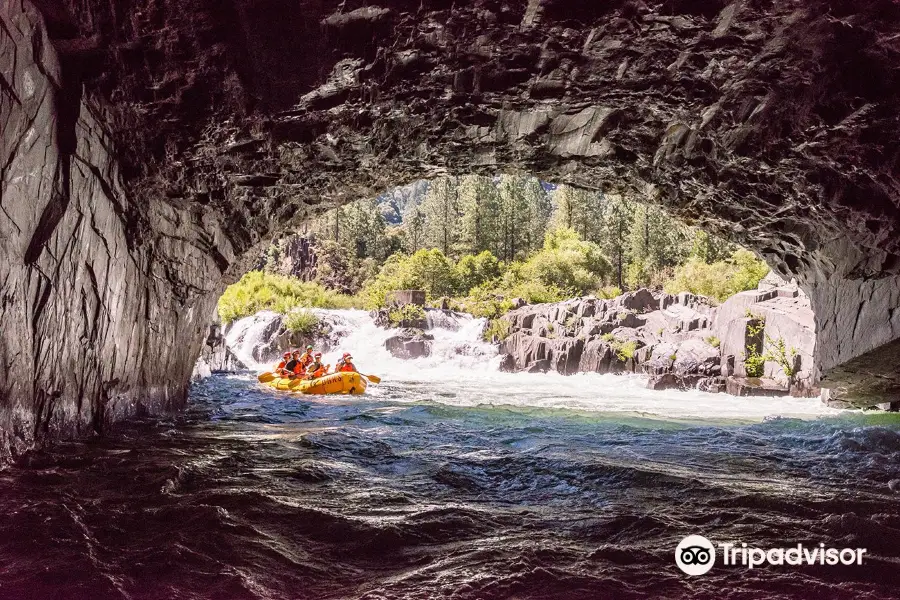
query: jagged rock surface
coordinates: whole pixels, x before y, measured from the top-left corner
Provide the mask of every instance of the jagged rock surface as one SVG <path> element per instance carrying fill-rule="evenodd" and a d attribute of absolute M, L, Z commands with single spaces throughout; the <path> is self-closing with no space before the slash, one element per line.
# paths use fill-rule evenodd
<path fill-rule="evenodd" d="M 406 328 L 400 330 L 396 335 L 392 336 L 385 340 L 385 348 L 396 358 L 407 360 L 426 357 L 430 356 L 433 336 L 425 333 L 422 330 L 413 328 Z"/>
<path fill-rule="evenodd" d="M 900 7 L 889 0 L 750 2 L 532 0 L 476 0 L 464 3 L 391 0 L 372 5 L 358 0 L 280 3 L 155 0 L 14 0 L 0 4 L 0 121 L 3 125 L 0 231 L 0 452 L 25 449 L 44 436 L 84 434 L 133 413 L 181 407 L 215 299 L 274 234 L 319 208 L 372 195 L 400 183 L 447 172 L 527 170 L 549 181 L 566 182 L 650 201 L 759 250 L 777 271 L 797 278 L 817 312 L 814 374 L 852 390 L 867 374 L 865 365 L 837 368 L 900 338 L 900 192 L 897 185 L 900 29 Z M 897 351 L 878 353 L 879 393 L 898 393 Z"/>
<path fill-rule="evenodd" d="M 227 345 L 225 336 L 219 323 L 215 321 L 209 328 L 208 334 L 192 373 L 191 380 L 197 380 L 205 378 L 216 372 L 234 372 L 247 369 L 246 365 L 237 357 Z"/>
<path fill-rule="evenodd" d="M 738 293 L 720 306 L 713 306 L 708 299 L 685 293 L 675 296 L 656 293 L 643 289 L 606 300 L 589 297 L 523 307 L 502 317 L 510 323 L 510 335 L 501 345 L 501 369 L 508 371 L 554 371 L 567 375 L 579 372 L 641 372 L 651 376 L 648 385 L 651 389 L 696 388 L 712 391 L 729 390 L 744 396 L 757 387 L 762 395 L 775 393 L 814 396 L 821 391 L 813 385 L 812 373 L 815 338 L 809 301 L 796 286 L 782 282 L 779 288 L 763 283 L 765 289 Z M 743 366 L 750 345 L 761 355 L 770 356 L 759 375 L 748 374 Z M 784 356 L 775 352 L 781 341 Z"/>

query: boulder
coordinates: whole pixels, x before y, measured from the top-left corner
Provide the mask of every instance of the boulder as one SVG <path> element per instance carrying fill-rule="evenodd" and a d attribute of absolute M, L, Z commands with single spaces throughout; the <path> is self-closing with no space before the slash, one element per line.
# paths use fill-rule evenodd
<path fill-rule="evenodd" d="M 408 329 L 404 329 L 399 333 L 389 338 L 385 342 L 385 348 L 396 358 L 408 360 L 430 356 L 431 352 L 431 342 L 434 338 L 430 335 L 425 333 L 420 330 Z"/>
<path fill-rule="evenodd" d="M 678 346 L 673 366 L 675 373 L 681 376 L 702 374 L 703 375 L 719 374 L 720 355 L 719 351 L 704 340 L 699 338 L 690 338 Z"/>

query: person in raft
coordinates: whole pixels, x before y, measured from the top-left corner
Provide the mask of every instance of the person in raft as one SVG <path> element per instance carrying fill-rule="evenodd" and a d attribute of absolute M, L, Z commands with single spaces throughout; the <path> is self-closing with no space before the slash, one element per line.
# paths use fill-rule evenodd
<path fill-rule="evenodd" d="M 301 355 L 300 361 L 303 371 L 301 372 L 305 373 L 309 366 L 314 361 L 313 346 L 311 345 L 306 345 L 306 351 Z"/>
<path fill-rule="evenodd" d="M 303 368 L 300 361 L 300 357 L 301 353 L 300 350 L 294 350 L 289 361 L 285 365 L 283 369 L 278 373 L 283 377 L 292 378 L 304 372 Z"/>
<path fill-rule="evenodd" d="M 316 379 L 324 376 L 328 374 L 328 366 L 323 365 L 321 361 L 322 356 L 322 352 L 316 352 L 314 356 L 314 361 L 307 368 L 306 373 L 308 379 Z"/>
<path fill-rule="evenodd" d="M 336 372 L 356 372 L 357 370 L 355 366 L 352 361 L 352 356 L 348 353 L 344 353 L 341 360 L 337 363 L 336 368 Z"/>
<path fill-rule="evenodd" d="M 282 375 L 285 369 L 287 363 L 291 358 L 291 353 L 287 350 L 283 355 L 282 360 L 278 364 L 273 370 L 277 375 Z"/>

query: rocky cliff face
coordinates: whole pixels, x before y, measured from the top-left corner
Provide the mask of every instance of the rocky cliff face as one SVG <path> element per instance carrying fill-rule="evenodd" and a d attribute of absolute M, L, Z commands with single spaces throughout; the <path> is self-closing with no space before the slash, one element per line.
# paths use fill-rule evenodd
<path fill-rule="evenodd" d="M 275 233 L 312 211 L 435 174 L 527 170 L 549 181 L 566 182 L 650 201 L 759 250 L 780 273 L 796 276 L 817 309 L 817 374 L 853 390 L 869 371 L 852 359 L 900 339 L 900 244 L 897 189 L 900 10 L 891 0 L 753 2 L 528 0 L 418 1 L 216 2 L 212 0 L 10 0 L 0 4 L 0 121 L 3 125 L 0 266 L 0 424 L 4 454 L 49 434 L 86 433 L 133 412 L 180 406 L 216 297 Z M 895 394 L 899 388 L 896 352 L 878 352 L 878 393 Z"/>
<path fill-rule="evenodd" d="M 779 282 L 774 286 L 738 293 L 720 306 L 713 306 L 708 299 L 685 293 L 674 296 L 642 289 L 607 300 L 589 297 L 519 308 L 502 317 L 509 325 L 509 335 L 501 344 L 501 368 L 508 371 L 557 372 L 566 375 L 582 372 L 613 373 L 643 373 L 650 376 L 648 386 L 654 389 L 681 388 L 747 394 L 817 396 L 820 392 L 813 377 L 815 339 L 813 315 L 808 298 L 794 285 Z"/>

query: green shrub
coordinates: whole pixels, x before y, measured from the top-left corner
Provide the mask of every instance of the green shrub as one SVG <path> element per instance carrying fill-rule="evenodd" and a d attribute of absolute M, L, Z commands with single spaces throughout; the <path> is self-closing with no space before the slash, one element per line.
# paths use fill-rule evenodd
<path fill-rule="evenodd" d="M 607 334 L 602 334 L 601 337 L 602 340 L 608 342 L 606 343 L 611 343 L 615 338 L 613 334 L 611 333 L 605 333 Z"/>
<path fill-rule="evenodd" d="M 509 336 L 511 325 L 508 320 L 500 318 L 490 319 L 487 324 L 483 333 L 483 338 L 487 341 L 491 341 L 496 336 L 501 342 Z"/>
<path fill-rule="evenodd" d="M 623 294 L 621 288 L 614 286 L 605 286 L 593 292 L 595 296 L 601 299 L 610 299 L 615 298 Z"/>
<path fill-rule="evenodd" d="M 350 308 L 356 305 L 356 299 L 328 289 L 317 283 L 302 281 L 296 278 L 266 273 L 259 271 L 250 271 L 237 282 L 226 289 L 218 303 L 218 311 L 221 321 L 226 324 L 238 319 L 252 315 L 262 310 L 271 310 L 284 314 L 298 307 L 333 308 Z"/>
<path fill-rule="evenodd" d="M 572 291 L 572 295 L 583 295 L 598 288 L 603 279 L 611 273 L 611 268 L 598 245 L 581 239 L 574 230 L 563 228 L 549 231 L 545 237 L 544 247 L 530 258 L 522 265 L 520 275 L 525 281 L 536 281 L 546 286 L 553 286 L 559 289 Z"/>
<path fill-rule="evenodd" d="M 729 259 L 708 264 L 697 258 L 693 258 L 686 263 L 676 268 L 672 279 L 665 283 L 664 289 L 667 293 L 675 294 L 685 291 L 714 298 L 722 301 L 739 292 L 756 288 L 760 280 L 770 271 L 765 262 L 756 258 L 754 254 L 746 250 L 736 250 Z"/>
<path fill-rule="evenodd" d="M 429 250 L 422 249 L 410 256 L 392 255 L 385 263 L 377 275 L 366 283 L 361 293 L 368 308 L 380 308 L 385 306 L 387 294 L 393 291 L 411 289 L 424 290 L 429 299 L 453 295 L 457 286 L 457 277 L 455 265 L 437 248 Z"/>
<path fill-rule="evenodd" d="M 313 312 L 306 310 L 295 310 L 288 313 L 283 320 L 283 324 L 289 331 L 306 335 L 310 335 L 314 333 L 318 330 L 320 324 L 320 320 Z"/>
<path fill-rule="evenodd" d="M 715 348 L 719 348 L 721 343 L 719 339 L 715 336 L 710 336 L 706 338 L 706 342 L 711 346 Z"/>
<path fill-rule="evenodd" d="M 774 361 L 780 366 L 787 377 L 792 380 L 795 373 L 795 367 L 798 350 L 792 347 L 788 349 L 783 338 L 780 337 L 776 340 L 766 335 L 766 342 L 769 346 L 769 350 L 765 354 L 766 359 Z"/>
<path fill-rule="evenodd" d="M 472 289 L 498 279 L 501 274 L 501 263 L 490 251 L 486 250 L 477 255 L 464 255 L 458 262 L 456 266 L 456 273 L 459 289 L 464 294 L 469 294 Z"/>
<path fill-rule="evenodd" d="M 421 307 L 414 304 L 406 304 L 393 309 L 389 313 L 389 320 L 391 324 L 398 325 L 403 322 L 409 322 L 422 320 L 426 320 L 426 311 Z"/>
<path fill-rule="evenodd" d="M 767 359 L 765 355 L 758 353 L 755 348 L 749 347 L 744 359 L 744 365 L 746 373 L 748 377 L 762 377 L 764 373 L 764 366 Z"/>
<path fill-rule="evenodd" d="M 610 345 L 615 353 L 618 360 L 622 362 L 632 358 L 637 349 L 637 342 L 632 340 L 633 341 L 624 342 L 616 340 Z"/>

